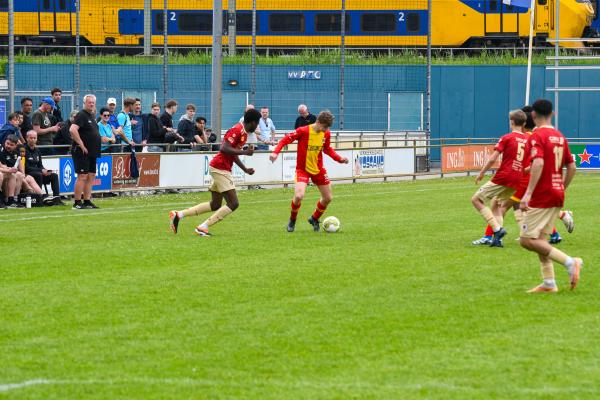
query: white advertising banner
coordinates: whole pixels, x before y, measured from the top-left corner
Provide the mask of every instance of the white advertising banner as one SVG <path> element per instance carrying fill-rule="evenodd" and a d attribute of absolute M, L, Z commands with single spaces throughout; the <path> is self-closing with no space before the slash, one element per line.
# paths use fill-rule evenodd
<path fill-rule="evenodd" d="M 277 159 L 281 159 L 282 167 L 282 181 L 295 181 L 295 170 L 297 158 L 296 152 L 291 152 L 289 153 L 282 153 Z"/>
<path fill-rule="evenodd" d="M 249 157 L 244 156 L 243 161 L 246 167 L 255 169 L 255 175 L 245 175 L 245 182 L 247 183 L 268 182 L 281 181 L 282 177 L 282 155 L 279 156 L 277 160 L 273 164 L 269 159 L 270 153 L 255 153 L 253 156 Z"/>
<path fill-rule="evenodd" d="M 184 154 L 161 154 L 159 183 L 160 187 L 202 187 L 204 184 L 203 180 L 205 165 L 205 156 L 201 154 Z"/>
<path fill-rule="evenodd" d="M 393 174 L 415 174 L 415 156 L 414 149 L 409 147 L 410 148 L 402 148 L 384 149 L 384 174 L 388 175 Z"/>
<path fill-rule="evenodd" d="M 341 164 L 335 161 L 327 155 L 323 153 L 323 163 L 324 167 L 327 171 L 327 174 L 330 179 L 343 178 L 353 178 L 353 170 L 351 161 L 352 159 L 352 150 L 342 150 L 337 152 L 340 156 L 345 157 L 349 160 L 349 164 Z"/>

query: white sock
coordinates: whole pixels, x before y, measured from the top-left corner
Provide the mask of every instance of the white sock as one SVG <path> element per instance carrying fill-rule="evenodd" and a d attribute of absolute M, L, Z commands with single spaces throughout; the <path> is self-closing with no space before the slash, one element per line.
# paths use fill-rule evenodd
<path fill-rule="evenodd" d="M 203 223 L 199 226 L 204 229 L 208 229 L 209 228 L 208 224 L 204 223 Z"/>
<path fill-rule="evenodd" d="M 177 215 L 179 219 L 183 219 L 185 216 L 182 211 L 177 211 Z"/>
<path fill-rule="evenodd" d="M 564 264 L 564 265 L 569 273 L 571 274 L 573 271 L 574 264 L 574 260 L 572 257 L 568 257 Z"/>
<path fill-rule="evenodd" d="M 500 226 L 497 230 L 493 230 L 494 233 L 496 233 L 502 229 L 502 226 Z"/>
<path fill-rule="evenodd" d="M 543 282 L 543 286 L 550 288 L 556 287 L 556 283 L 554 279 L 544 279 Z"/>

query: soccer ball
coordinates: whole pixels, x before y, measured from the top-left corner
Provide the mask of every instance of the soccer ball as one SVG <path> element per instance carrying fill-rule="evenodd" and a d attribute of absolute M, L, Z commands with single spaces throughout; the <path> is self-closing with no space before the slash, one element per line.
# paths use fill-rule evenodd
<path fill-rule="evenodd" d="M 341 225 L 339 219 L 333 216 L 329 216 L 323 221 L 322 225 L 325 232 L 332 233 L 336 232 L 340 229 Z"/>

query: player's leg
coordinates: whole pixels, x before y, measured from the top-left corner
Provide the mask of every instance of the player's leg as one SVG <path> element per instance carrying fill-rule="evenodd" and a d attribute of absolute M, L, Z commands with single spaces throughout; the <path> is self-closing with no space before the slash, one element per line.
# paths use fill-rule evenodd
<path fill-rule="evenodd" d="M 212 215 L 195 229 L 196 233 L 201 236 L 210 236 L 209 227 L 221 221 L 239 207 L 239 202 L 235 188 L 219 194 L 214 192 L 213 193 L 213 198 L 210 204 L 215 208 L 219 206 Z M 225 205 L 221 205 L 223 197 L 227 203 Z"/>
<path fill-rule="evenodd" d="M 322 171 L 321 173 L 311 178 L 320 191 L 320 198 L 317 203 L 315 210 L 311 216 L 308 221 L 313 227 L 313 231 L 317 232 L 320 230 L 319 219 L 323 214 L 326 211 L 327 207 L 333 198 L 331 184 L 326 174 Z"/>
<path fill-rule="evenodd" d="M 493 235 L 493 230 L 490 224 L 488 222 L 485 229 L 484 234 L 481 238 L 476 240 L 471 243 L 474 245 L 490 245 L 492 241 Z M 491 206 L 492 210 L 496 207 L 497 203 L 497 199 L 495 196 L 491 201 Z"/>
<path fill-rule="evenodd" d="M 286 228 L 289 233 L 294 232 L 298 213 L 301 207 L 301 204 L 304 197 L 309 180 L 309 175 L 305 172 L 300 170 L 296 170 L 295 184 L 294 191 L 294 195 L 290 205 L 290 217 Z"/>
<path fill-rule="evenodd" d="M 550 245 L 547 240 L 547 235 L 551 233 L 554 222 L 561 210 L 557 208 L 550 209 L 530 209 L 524 216 L 522 225 L 520 242 L 523 247 L 540 255 L 548 258 L 565 266 L 570 278 L 571 289 L 575 288 L 579 280 L 580 270 L 583 264 L 582 258 L 573 258 Z"/>
<path fill-rule="evenodd" d="M 555 281 L 555 277 L 553 265 L 553 261 L 548 257 L 540 254 L 538 255 L 540 262 L 541 272 L 543 283 L 529 290 L 528 293 L 554 293 L 558 291 L 558 288 Z M 546 235 L 542 234 L 542 238 L 546 240 Z"/>
<path fill-rule="evenodd" d="M 502 188 L 496 185 L 491 182 L 487 182 L 472 196 L 471 201 L 476 210 L 481 214 L 483 218 L 492 228 L 494 236 L 490 245 L 496 247 L 502 247 L 501 239 L 506 233 L 502 226 L 495 217 L 493 211 L 484 202 L 495 197 Z"/>
<path fill-rule="evenodd" d="M 176 234 L 178 230 L 178 225 L 181 220 L 186 217 L 193 216 L 198 216 L 204 213 L 217 210 L 221 205 L 223 197 L 221 193 L 211 191 L 212 197 L 210 202 L 205 202 L 201 203 L 189 208 L 179 211 L 172 210 L 169 215 L 170 223 L 171 230 Z"/>

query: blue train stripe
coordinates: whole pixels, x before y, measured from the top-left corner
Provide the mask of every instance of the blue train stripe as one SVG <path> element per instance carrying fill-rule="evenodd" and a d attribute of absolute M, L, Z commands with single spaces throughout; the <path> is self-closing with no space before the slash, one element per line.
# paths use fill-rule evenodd
<path fill-rule="evenodd" d="M 512 6 L 508 6 L 503 4 L 502 0 L 498 0 L 495 2 L 496 6 L 495 9 L 491 9 L 491 2 L 488 0 L 487 1 L 481 0 L 458 0 L 462 3 L 479 13 L 498 14 L 502 11 L 502 13 L 507 14 L 515 14 L 526 13 L 528 12 L 528 8 Z"/>
<path fill-rule="evenodd" d="M 361 36 L 427 36 L 428 10 L 396 10 L 392 11 L 386 10 L 377 11 L 365 10 L 347 12 L 350 19 L 350 28 L 347 32 L 348 35 Z M 315 26 L 315 18 L 317 14 L 328 13 L 339 13 L 339 10 L 313 10 L 307 11 L 295 10 L 276 11 L 272 10 L 262 11 L 257 12 L 258 29 L 256 35 L 263 36 L 339 36 L 339 32 L 317 32 Z M 396 17 L 396 30 L 389 32 L 365 32 L 361 30 L 361 16 L 365 14 L 389 14 L 394 13 Z M 304 15 L 304 32 L 272 32 L 269 28 L 269 17 L 274 14 L 297 14 Z M 143 10 L 121 9 L 119 13 L 119 33 L 126 35 L 143 35 Z M 212 32 L 192 31 L 180 31 L 178 21 L 181 14 L 194 13 L 201 13 L 212 16 L 212 12 L 208 10 L 168 10 L 168 31 L 170 35 L 210 35 Z M 408 32 L 407 20 L 408 14 L 418 14 L 419 30 Z M 162 34 L 157 28 L 156 21 L 163 13 L 159 10 L 152 10 L 152 32 L 156 35 Z"/>
<path fill-rule="evenodd" d="M 54 12 L 58 13 L 73 12 L 75 11 L 75 0 L 48 0 L 47 4 L 50 8 L 44 8 L 45 2 L 42 0 L 14 0 L 14 12 Z M 8 11 L 8 6 L 0 8 L 0 11 Z M 62 4 L 65 7 L 61 7 Z"/>

